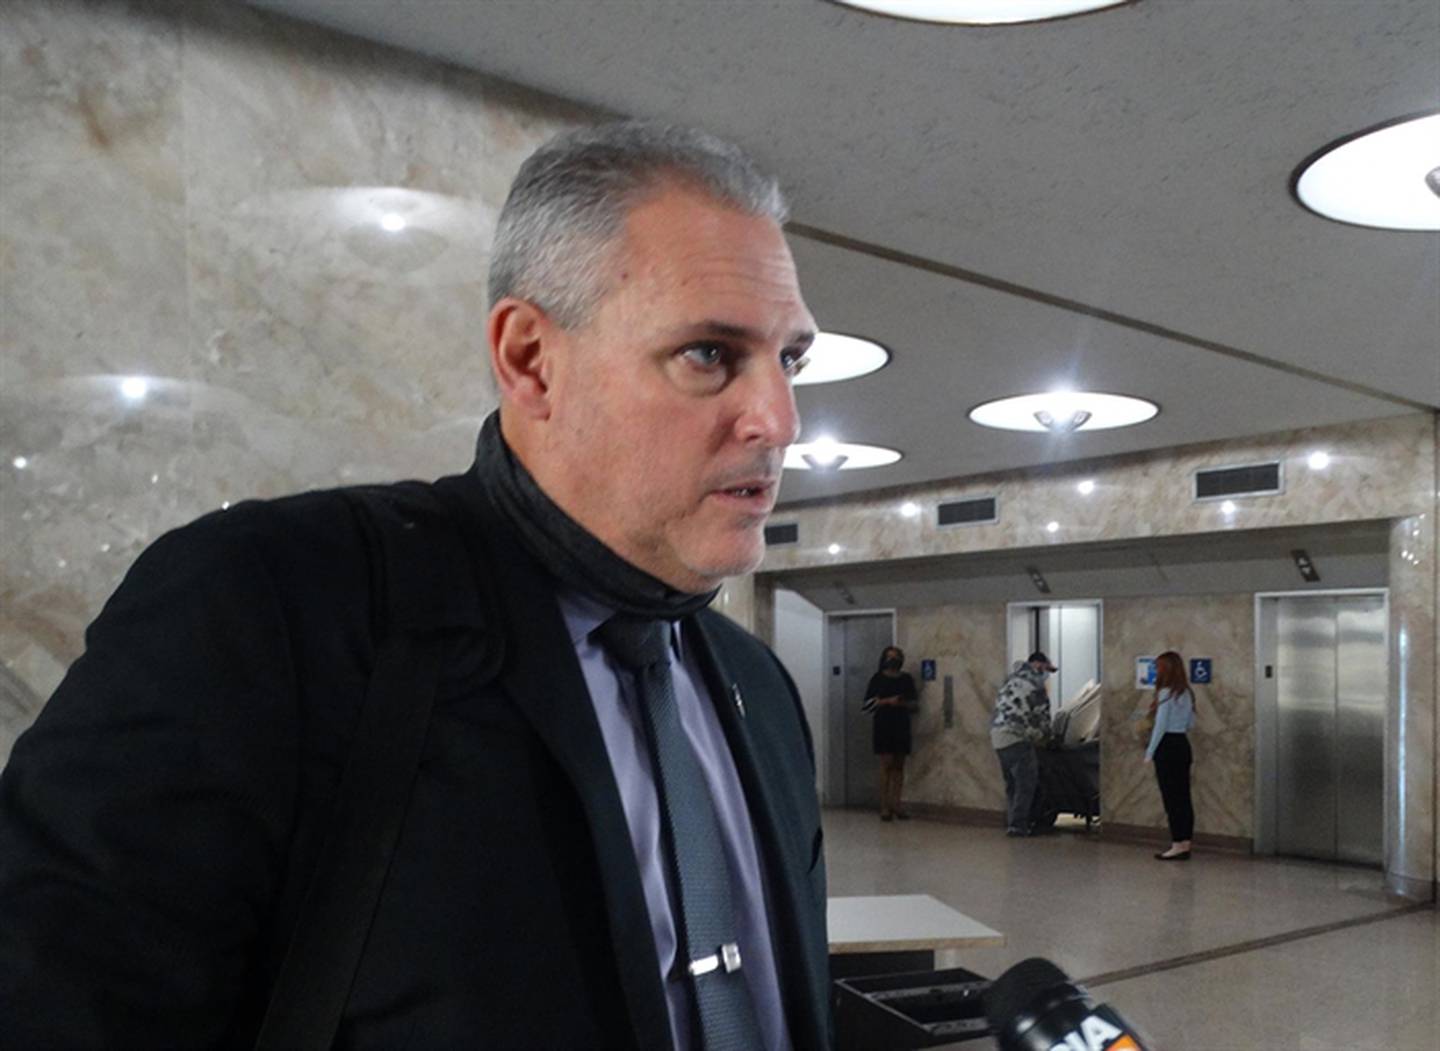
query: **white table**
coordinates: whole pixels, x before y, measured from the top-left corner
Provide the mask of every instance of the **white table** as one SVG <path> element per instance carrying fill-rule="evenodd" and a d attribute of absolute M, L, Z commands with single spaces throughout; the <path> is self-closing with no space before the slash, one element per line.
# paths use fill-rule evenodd
<path fill-rule="evenodd" d="M 935 950 L 1004 946 L 1004 935 L 928 895 L 889 895 L 829 898 L 827 907 L 832 978 L 933 969 Z"/>

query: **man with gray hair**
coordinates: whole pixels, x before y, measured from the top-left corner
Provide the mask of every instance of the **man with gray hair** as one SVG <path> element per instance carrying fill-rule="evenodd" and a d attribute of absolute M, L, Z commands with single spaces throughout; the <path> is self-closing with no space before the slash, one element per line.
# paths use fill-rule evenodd
<path fill-rule="evenodd" d="M 0 777 L 0 1002 L 8 1046 L 149 1046 L 805 1049 L 829 1046 L 824 867 L 809 734 L 793 684 L 765 646 L 707 607 L 723 580 L 758 565 L 784 451 L 799 429 L 791 385 L 815 331 L 781 230 L 786 207 L 775 183 L 735 147 L 693 129 L 631 121 L 571 131 L 543 147 L 522 165 L 499 221 L 492 260 L 487 338 L 502 407 L 484 423 L 472 469 L 438 481 L 331 491 L 239 505 L 162 537 L 138 561 L 87 635 L 87 646 Z"/>

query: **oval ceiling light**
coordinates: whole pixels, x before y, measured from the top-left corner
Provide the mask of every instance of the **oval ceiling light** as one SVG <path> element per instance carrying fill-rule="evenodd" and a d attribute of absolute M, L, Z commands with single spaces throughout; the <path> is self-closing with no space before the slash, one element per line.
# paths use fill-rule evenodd
<path fill-rule="evenodd" d="M 987 402 L 970 410 L 969 417 L 976 424 L 999 429 L 1062 434 L 1132 426 L 1146 421 L 1158 415 L 1159 407 L 1154 403 L 1140 398 L 1104 393 L 1058 391 L 1049 393 L 1015 396 Z"/>
<path fill-rule="evenodd" d="M 1066 17 L 1127 3 L 1132 0 L 836 0 L 839 4 L 901 19 L 959 25 L 989 25 L 1026 23 Z"/>
<path fill-rule="evenodd" d="M 795 386 L 818 384 L 851 379 L 877 371 L 889 363 L 891 355 L 886 347 L 870 339 L 839 333 L 822 331 L 817 333 L 805 356 L 807 363 L 793 381 Z"/>
<path fill-rule="evenodd" d="M 1302 164 L 1292 184 L 1295 196 L 1305 207 L 1326 218 L 1364 227 L 1407 230 L 1440 230 L 1440 113 L 1409 117 L 1354 135 L 1328 146 Z"/>
<path fill-rule="evenodd" d="M 823 437 L 814 441 L 791 445 L 786 451 L 783 465 L 785 469 L 800 470 L 813 470 L 825 472 L 874 468 L 892 464 L 902 459 L 902 454 L 896 450 L 878 446 L 840 442 Z"/>

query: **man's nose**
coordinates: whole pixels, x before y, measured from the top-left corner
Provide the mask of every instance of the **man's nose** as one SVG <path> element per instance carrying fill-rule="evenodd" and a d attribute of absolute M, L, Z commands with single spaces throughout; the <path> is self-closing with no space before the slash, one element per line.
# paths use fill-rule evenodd
<path fill-rule="evenodd" d="M 800 424 L 792 387 L 792 378 L 778 361 L 756 372 L 744 386 L 744 403 L 741 407 L 737 428 L 741 440 L 748 444 L 758 444 L 768 448 L 783 448 L 793 443 L 798 437 Z"/>

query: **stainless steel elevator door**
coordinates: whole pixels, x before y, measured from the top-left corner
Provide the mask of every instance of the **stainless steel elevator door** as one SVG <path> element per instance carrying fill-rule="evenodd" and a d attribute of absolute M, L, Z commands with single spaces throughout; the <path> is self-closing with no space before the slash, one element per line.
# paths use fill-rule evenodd
<path fill-rule="evenodd" d="M 1384 720 L 1387 686 L 1386 619 L 1383 596 L 1290 597 L 1278 601 L 1275 634 L 1276 699 L 1275 846 L 1282 854 L 1380 864 L 1383 856 L 1383 776 Z"/>
<path fill-rule="evenodd" d="M 1388 684 L 1387 618 L 1384 601 L 1379 596 L 1337 600 L 1336 622 L 1337 626 L 1337 753 L 1338 757 L 1336 857 L 1341 860 L 1379 864 L 1383 862 L 1384 766 L 1384 739 Z"/>
<path fill-rule="evenodd" d="M 1315 857 L 1334 857 L 1335 846 L 1336 787 L 1335 782 L 1335 618 L 1333 598 L 1298 598 L 1281 602 L 1277 622 L 1277 700 L 1278 760 L 1276 773 L 1277 791 L 1277 849 L 1279 853 Z"/>
<path fill-rule="evenodd" d="M 877 762 L 873 756 L 871 730 L 873 717 L 860 711 L 869 679 L 876 672 L 882 650 L 893 643 L 893 618 L 889 613 L 836 617 L 829 618 L 828 649 L 830 668 L 831 740 L 842 742 L 841 755 L 837 756 L 833 747 L 830 756 L 831 768 L 843 769 L 843 803 L 848 806 L 878 806 Z M 833 733 L 838 723 L 841 733 Z"/>

